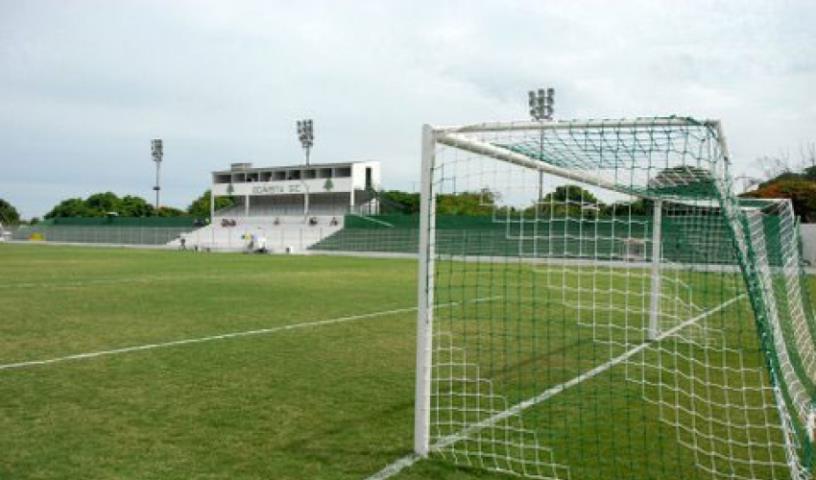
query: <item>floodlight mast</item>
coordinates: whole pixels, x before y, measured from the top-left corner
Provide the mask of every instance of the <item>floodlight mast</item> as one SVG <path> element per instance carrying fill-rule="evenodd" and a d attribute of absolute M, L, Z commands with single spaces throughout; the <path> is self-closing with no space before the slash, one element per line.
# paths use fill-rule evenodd
<path fill-rule="evenodd" d="M 529 112 L 533 120 L 540 122 L 552 121 L 554 110 L 554 99 L 555 89 L 550 87 L 545 89 L 531 90 L 528 93 Z M 543 200 L 543 171 L 539 171 L 539 178 L 538 199 L 539 205 Z M 543 156 L 544 142 L 544 131 L 542 128 L 540 136 L 539 155 Z"/>
<path fill-rule="evenodd" d="M 305 152 L 306 166 L 309 166 L 310 162 L 310 151 L 314 143 L 313 122 L 310 118 L 303 120 L 297 121 L 297 129 L 298 137 Z"/>
<path fill-rule="evenodd" d="M 532 118 L 537 121 L 551 121 L 553 118 L 554 108 L 554 96 L 555 92 L 554 88 L 541 88 L 537 90 L 532 90 L 528 92 L 529 106 L 530 110 L 529 111 Z"/>
<path fill-rule="evenodd" d="M 296 121 L 298 137 L 305 152 L 305 164 L 308 168 L 310 164 L 310 152 L 314 142 L 313 122 L 312 119 L 306 119 Z M 304 198 L 304 218 L 308 217 L 309 213 L 309 188 L 304 179 L 300 178 L 305 191 Z"/>
<path fill-rule="evenodd" d="M 155 207 L 158 211 L 160 207 L 160 165 L 163 159 L 163 143 L 162 139 L 153 139 L 151 142 L 151 147 L 152 159 L 156 165 L 156 180 L 153 189 L 156 193 Z"/>

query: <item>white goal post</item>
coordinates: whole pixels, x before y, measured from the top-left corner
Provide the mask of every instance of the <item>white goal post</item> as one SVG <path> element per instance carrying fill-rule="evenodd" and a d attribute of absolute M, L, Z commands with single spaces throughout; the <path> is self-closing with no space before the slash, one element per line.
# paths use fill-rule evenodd
<path fill-rule="evenodd" d="M 675 478 L 810 479 L 814 401 L 816 397 L 816 325 L 800 260 L 797 223 L 789 200 L 738 199 L 733 192 L 726 144 L 719 121 L 672 117 L 621 120 L 538 121 L 423 128 L 420 222 L 414 451 L 421 456 L 433 455 L 459 465 L 536 478 Z"/>

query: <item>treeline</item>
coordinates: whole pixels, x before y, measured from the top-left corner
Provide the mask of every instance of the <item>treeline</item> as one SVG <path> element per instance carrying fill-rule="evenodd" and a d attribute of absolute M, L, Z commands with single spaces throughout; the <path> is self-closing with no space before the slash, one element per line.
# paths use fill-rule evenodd
<path fill-rule="evenodd" d="M 86 198 L 70 198 L 62 201 L 54 207 L 45 215 L 45 219 L 72 217 L 101 217 L 113 215 L 124 217 L 170 217 L 189 216 L 197 218 L 209 218 L 210 212 L 210 191 L 208 190 L 197 198 L 184 210 L 167 206 L 162 206 L 157 209 L 143 198 L 136 196 L 128 195 L 120 197 L 112 192 L 104 192 L 91 195 Z M 231 197 L 217 197 L 216 202 L 216 209 L 229 207 L 235 203 Z"/>
<path fill-rule="evenodd" d="M 525 207 L 499 207 L 502 200 L 489 190 L 438 195 L 437 200 L 437 214 L 476 216 L 505 212 L 527 216 L 541 215 L 568 216 L 587 215 L 610 216 L 624 211 L 631 216 L 650 215 L 651 207 L 650 201 L 642 199 L 630 202 L 604 203 L 589 191 L 579 186 L 567 184 L 559 186 L 545 195 L 538 205 L 531 204 Z M 102 217 L 112 215 L 127 217 L 167 217 L 188 216 L 200 219 L 210 218 L 210 191 L 207 190 L 189 204 L 185 210 L 165 206 L 157 209 L 143 198 L 130 195 L 120 197 L 111 192 L 96 193 L 85 198 L 71 198 L 61 201 L 46 214 L 44 218 L 83 217 Z M 741 195 L 750 198 L 790 198 L 796 214 L 805 222 L 816 222 L 816 166 L 810 166 L 799 172 L 788 171 L 758 185 L 756 189 Z M 414 215 L 419 213 L 421 195 L 397 190 L 377 192 L 381 213 Z M 0 224 L 12 225 L 21 222 L 19 212 L 8 202 L 0 198 Z M 217 197 L 216 211 L 236 204 L 232 197 Z"/>
<path fill-rule="evenodd" d="M 148 217 L 152 216 L 169 217 L 182 216 L 187 212 L 171 207 L 164 206 L 157 209 L 141 197 L 128 195 L 121 198 L 111 192 L 104 192 L 91 195 L 86 198 L 70 198 L 62 201 L 45 214 L 45 219 L 69 217 L 102 217 L 110 215 L 116 215 L 126 217 Z"/>
<path fill-rule="evenodd" d="M 507 207 L 498 207 L 499 199 L 489 190 L 441 195 L 437 197 L 437 213 L 443 215 L 456 215 L 475 216 L 490 215 L 503 210 L 516 214 L 535 215 L 538 207 L 538 215 L 548 214 L 550 209 L 558 209 L 552 214 L 557 215 L 567 214 L 571 216 L 592 210 L 593 205 L 599 209 L 601 215 L 608 214 L 625 204 L 604 204 L 590 192 L 576 185 L 562 185 L 546 195 L 538 206 L 532 204 L 525 208 Z M 75 217 L 102 217 L 114 215 L 122 217 L 169 217 L 188 216 L 198 219 L 208 219 L 210 214 L 210 190 L 206 190 L 183 210 L 166 206 L 157 209 L 142 197 L 127 195 L 120 197 L 112 192 L 95 193 L 85 198 L 71 198 L 61 201 L 45 215 L 45 219 Z M 414 215 L 419 213 L 421 195 L 397 190 L 377 192 L 381 213 Z M 20 222 L 18 211 L 0 198 L 0 223 L 12 224 Z M 649 209 L 648 201 L 641 201 L 625 205 L 632 215 L 648 214 Z M 216 197 L 216 211 L 236 204 L 232 197 Z"/>
<path fill-rule="evenodd" d="M 816 223 L 816 166 L 810 166 L 798 171 L 787 171 L 780 174 L 771 179 L 759 184 L 756 189 L 742 194 L 741 197 L 774 199 L 779 198 L 790 198 L 795 214 L 805 223 Z"/>
<path fill-rule="evenodd" d="M 525 207 L 500 207 L 497 195 L 489 190 L 438 195 L 436 201 L 436 213 L 440 215 L 454 215 L 477 216 L 493 215 L 498 212 L 531 217 L 545 215 L 561 216 L 568 215 L 572 217 L 584 215 L 601 216 L 611 216 L 625 211 L 627 215 L 639 216 L 651 214 L 651 204 L 649 200 L 641 199 L 631 202 L 604 203 L 589 191 L 577 185 L 566 184 L 556 187 L 553 191 L 546 194 L 538 204 L 531 204 Z M 420 195 L 416 193 L 408 193 L 400 191 L 384 191 L 379 194 L 381 214 L 419 214 Z"/>
<path fill-rule="evenodd" d="M 639 199 L 634 201 L 605 203 L 589 191 L 578 185 L 560 185 L 544 196 L 539 204 L 525 207 L 500 207 L 499 199 L 489 190 L 438 195 L 436 202 L 436 213 L 442 215 L 488 215 L 505 212 L 528 217 L 547 215 L 559 216 L 568 215 L 572 217 L 583 215 L 606 217 L 624 214 L 634 216 L 642 216 L 651 214 L 651 201 L 647 199 Z M 769 180 L 759 184 L 757 189 L 741 194 L 744 198 L 790 199 L 795 213 L 805 223 L 816 223 L 816 166 L 810 166 L 798 171 L 786 171 Z M 385 191 L 380 194 L 381 213 L 394 213 L 417 214 L 419 210 L 419 194 L 396 191 Z"/>
<path fill-rule="evenodd" d="M 4 199 L 0 199 L 0 224 L 9 225 L 14 225 L 20 223 L 20 217 L 19 213 L 16 208 Z"/>

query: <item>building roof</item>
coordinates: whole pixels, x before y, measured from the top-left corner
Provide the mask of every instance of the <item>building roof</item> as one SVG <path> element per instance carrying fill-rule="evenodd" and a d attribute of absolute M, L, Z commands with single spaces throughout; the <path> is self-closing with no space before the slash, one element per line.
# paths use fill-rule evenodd
<path fill-rule="evenodd" d="M 344 162 L 328 163 L 319 163 L 321 164 L 312 163 L 308 166 L 304 164 L 281 166 L 257 167 L 253 167 L 251 163 L 233 163 L 230 169 L 226 170 L 220 170 L 212 172 L 214 174 L 229 174 L 239 172 L 277 171 L 282 170 L 294 170 L 317 169 L 326 168 L 349 167 L 356 164 L 371 163 L 377 163 L 379 161 L 369 160 L 363 161 Z"/>

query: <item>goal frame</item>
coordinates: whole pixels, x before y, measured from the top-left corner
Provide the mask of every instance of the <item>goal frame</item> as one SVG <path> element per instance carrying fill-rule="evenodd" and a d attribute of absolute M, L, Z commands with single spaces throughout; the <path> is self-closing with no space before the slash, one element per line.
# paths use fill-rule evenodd
<path fill-rule="evenodd" d="M 430 444 L 432 367 L 434 310 L 435 233 L 436 196 L 433 174 L 436 163 L 436 147 L 440 145 L 487 157 L 537 171 L 540 175 L 547 174 L 588 186 L 655 201 L 652 238 L 653 243 L 648 263 L 651 270 L 650 310 L 647 337 L 650 342 L 660 338 L 658 319 L 659 313 L 661 241 L 660 233 L 662 197 L 653 197 L 641 192 L 637 193 L 586 171 L 579 172 L 556 166 L 498 146 L 471 138 L 464 134 L 532 130 L 566 130 L 577 129 L 688 126 L 691 119 L 676 117 L 625 120 L 555 121 L 548 120 L 536 121 L 482 123 L 459 126 L 440 126 L 424 125 L 422 129 L 419 242 L 418 261 L 418 295 L 414 439 L 414 453 L 420 457 L 427 457 L 434 447 Z M 722 169 L 717 173 L 727 177 L 730 161 L 727 144 L 720 121 L 708 119 L 694 122 L 712 131 L 723 162 Z M 781 399 L 777 379 L 780 374 L 777 366 L 769 361 L 770 379 L 777 397 L 777 408 L 781 410 L 785 408 Z M 792 478 L 799 474 L 791 463 Z M 788 454 L 796 449 L 794 445 L 787 445 Z"/>

